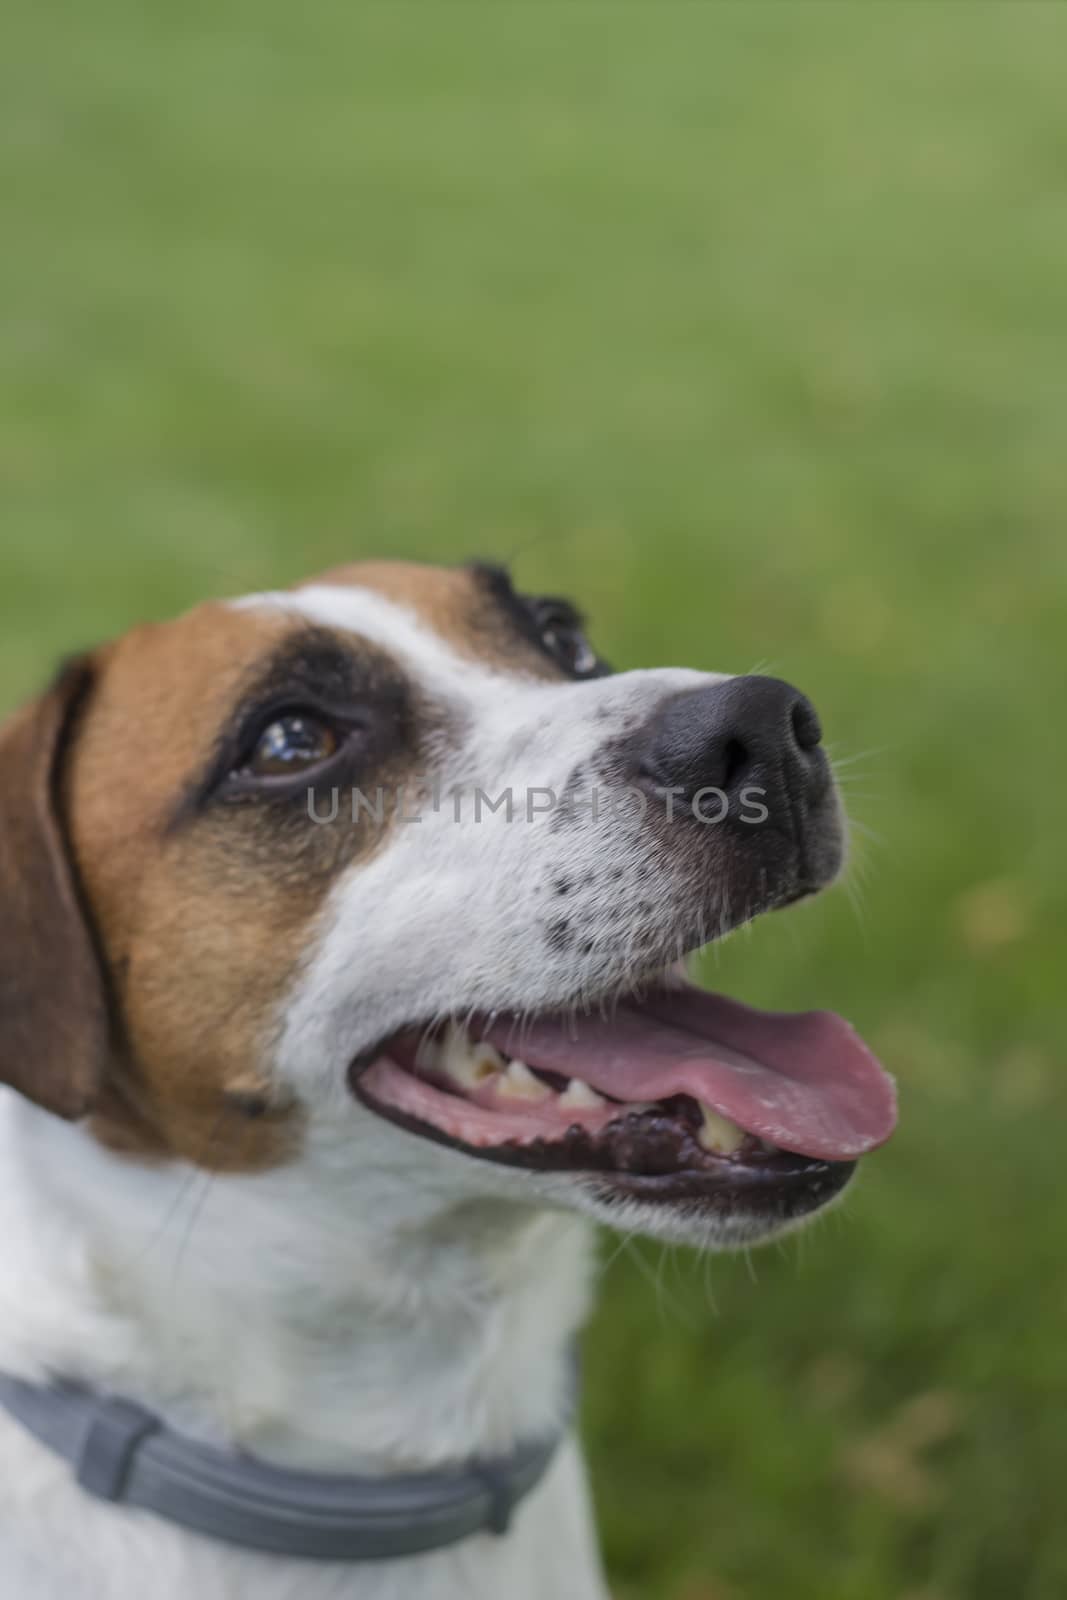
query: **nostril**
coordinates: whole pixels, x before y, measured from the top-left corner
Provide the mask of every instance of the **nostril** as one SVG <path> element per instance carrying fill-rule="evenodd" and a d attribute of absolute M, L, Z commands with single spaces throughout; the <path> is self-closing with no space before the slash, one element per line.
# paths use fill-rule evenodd
<path fill-rule="evenodd" d="M 722 767 L 722 775 L 719 787 L 729 790 L 742 774 L 749 759 L 749 753 L 744 743 L 736 736 L 727 740 L 722 749 L 721 755 Z"/>
<path fill-rule="evenodd" d="M 794 704 L 791 714 L 791 722 L 794 738 L 800 749 L 804 751 L 813 750 L 821 743 L 822 731 L 820 720 L 814 708 L 808 700 L 801 698 Z"/>

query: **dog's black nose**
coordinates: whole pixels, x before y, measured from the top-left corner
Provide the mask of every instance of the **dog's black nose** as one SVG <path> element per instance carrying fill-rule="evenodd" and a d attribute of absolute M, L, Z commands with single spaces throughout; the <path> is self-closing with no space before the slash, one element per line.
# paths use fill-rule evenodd
<path fill-rule="evenodd" d="M 663 789 L 681 790 L 686 802 L 704 790 L 717 791 L 729 803 L 728 815 L 735 815 L 747 790 L 771 811 L 772 819 L 784 825 L 789 818 L 802 813 L 828 790 L 829 766 L 821 746 L 822 728 L 812 703 L 789 683 L 765 676 L 739 676 L 724 683 L 677 693 L 649 723 L 640 762 L 641 777 Z M 774 819 L 776 807 L 786 813 Z"/>

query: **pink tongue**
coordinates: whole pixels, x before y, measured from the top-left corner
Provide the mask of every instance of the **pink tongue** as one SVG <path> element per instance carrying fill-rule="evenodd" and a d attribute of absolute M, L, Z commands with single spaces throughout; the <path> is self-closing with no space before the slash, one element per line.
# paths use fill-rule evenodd
<path fill-rule="evenodd" d="M 486 1036 L 501 1050 L 539 1068 L 580 1079 L 613 1098 L 625 1101 L 657 1101 L 682 1092 L 702 1101 L 744 1129 L 786 1150 L 822 1159 L 844 1160 L 858 1157 L 889 1139 L 896 1122 L 895 1085 L 847 1022 L 830 1012 L 765 1013 L 724 997 L 686 986 L 658 991 L 641 1004 L 622 1005 L 611 1018 L 550 1016 L 522 1024 L 504 1018 L 492 1024 Z"/>

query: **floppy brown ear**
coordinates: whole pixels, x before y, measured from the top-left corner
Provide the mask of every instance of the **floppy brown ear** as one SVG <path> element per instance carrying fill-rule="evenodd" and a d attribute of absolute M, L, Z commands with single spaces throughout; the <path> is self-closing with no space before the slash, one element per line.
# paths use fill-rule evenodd
<path fill-rule="evenodd" d="M 63 761 L 93 675 L 90 663 L 81 659 L 66 669 L 51 690 L 0 727 L 0 1080 L 62 1117 L 76 1119 L 90 1110 L 101 1084 L 109 1043 L 108 1005 L 99 961 L 76 879 L 62 817 L 61 786 Z"/>

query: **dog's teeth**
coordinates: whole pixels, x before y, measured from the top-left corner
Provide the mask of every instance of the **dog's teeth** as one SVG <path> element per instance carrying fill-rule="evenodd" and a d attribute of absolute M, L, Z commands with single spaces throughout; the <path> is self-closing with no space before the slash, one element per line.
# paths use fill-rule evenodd
<path fill-rule="evenodd" d="M 602 1096 L 584 1081 L 572 1078 L 559 1098 L 558 1104 L 562 1107 L 572 1109 L 595 1109 L 607 1104 Z"/>
<path fill-rule="evenodd" d="M 475 1044 L 472 1049 L 471 1066 L 475 1081 L 479 1083 L 486 1081 L 502 1072 L 506 1064 L 505 1059 L 492 1044 L 484 1041 Z"/>
<path fill-rule="evenodd" d="M 473 1089 L 501 1073 L 505 1065 L 504 1058 L 486 1040 L 473 1043 L 463 1029 L 454 1024 L 449 1029 L 436 1064 L 453 1081 L 464 1088 Z"/>
<path fill-rule="evenodd" d="M 537 1078 L 521 1060 L 512 1059 L 497 1087 L 497 1092 L 503 1097 L 534 1102 L 540 1102 L 551 1096 L 552 1090 Z"/>
<path fill-rule="evenodd" d="M 729 1155 L 736 1153 L 744 1142 L 745 1135 L 742 1129 L 702 1102 L 698 1102 L 702 1114 L 703 1122 L 698 1137 L 699 1142 L 705 1149 L 714 1154 Z"/>

